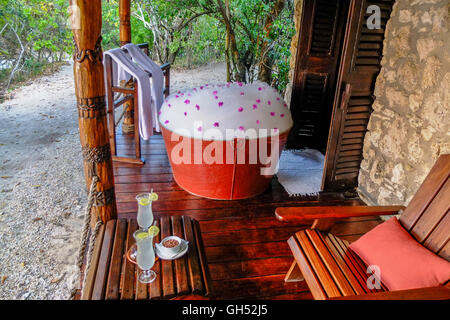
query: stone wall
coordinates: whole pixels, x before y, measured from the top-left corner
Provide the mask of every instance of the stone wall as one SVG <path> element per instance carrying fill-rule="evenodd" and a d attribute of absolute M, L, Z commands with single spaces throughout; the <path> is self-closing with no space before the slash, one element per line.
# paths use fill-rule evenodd
<path fill-rule="evenodd" d="M 402 204 L 407 205 L 421 184 L 440 154 L 450 153 L 450 44 L 449 21 L 450 0 L 397 0 L 391 19 L 388 23 L 382 63 L 382 70 L 377 80 L 375 92 L 376 100 L 370 121 L 364 147 L 364 157 L 359 178 L 359 194 L 368 204 L 377 205 Z"/>

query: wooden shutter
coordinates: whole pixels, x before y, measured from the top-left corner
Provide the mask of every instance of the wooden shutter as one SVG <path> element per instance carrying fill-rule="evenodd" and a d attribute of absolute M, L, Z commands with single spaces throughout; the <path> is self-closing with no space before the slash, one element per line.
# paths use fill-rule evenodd
<path fill-rule="evenodd" d="M 325 151 L 331 118 L 336 85 L 337 72 L 346 22 L 348 6 L 348 1 L 336 0 L 305 0 L 303 5 L 298 46 L 291 104 L 291 110 L 294 121 L 294 126 L 287 144 L 288 148 L 295 148 L 310 147 Z"/>
<path fill-rule="evenodd" d="M 390 17 L 394 1 L 372 0 L 352 0 L 350 7 L 342 57 L 337 84 L 329 140 L 325 162 L 325 170 L 322 187 L 322 191 L 332 191 L 347 190 L 357 187 L 364 140 L 375 97 L 373 95 L 376 79 L 381 69 L 381 63 L 386 23 Z M 381 29 L 370 30 L 366 23 L 371 14 L 366 12 L 369 5 L 378 5 L 381 9 Z"/>

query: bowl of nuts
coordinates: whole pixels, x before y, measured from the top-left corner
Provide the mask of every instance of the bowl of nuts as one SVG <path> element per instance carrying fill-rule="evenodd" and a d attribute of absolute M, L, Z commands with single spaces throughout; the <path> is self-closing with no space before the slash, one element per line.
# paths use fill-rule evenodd
<path fill-rule="evenodd" d="M 170 236 L 165 238 L 159 243 L 156 243 L 155 245 L 158 251 L 163 255 L 167 257 L 175 256 L 176 255 L 181 252 L 181 250 L 186 246 L 182 246 L 186 241 L 176 236 Z"/>

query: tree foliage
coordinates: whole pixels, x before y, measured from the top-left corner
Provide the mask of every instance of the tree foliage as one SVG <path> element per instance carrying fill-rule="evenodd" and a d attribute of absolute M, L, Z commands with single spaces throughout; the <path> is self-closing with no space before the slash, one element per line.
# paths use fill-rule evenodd
<path fill-rule="evenodd" d="M 223 80 L 250 82 L 257 80 L 265 81 L 283 91 L 286 85 L 289 67 L 290 41 L 295 31 L 292 19 L 293 11 L 293 0 L 133 0 L 131 21 L 132 29 L 132 41 L 136 43 L 149 42 L 153 59 L 162 63 L 169 62 L 173 64 L 190 68 L 197 65 L 219 60 L 227 62 L 227 72 Z M 68 12 L 69 0 L 0 0 L 0 92 L 7 87 L 13 78 L 25 78 L 42 70 L 44 66 L 67 60 L 73 50 L 72 33 L 68 24 Z M 118 0 L 102 1 L 103 13 L 103 46 L 105 50 L 119 46 L 119 19 Z"/>

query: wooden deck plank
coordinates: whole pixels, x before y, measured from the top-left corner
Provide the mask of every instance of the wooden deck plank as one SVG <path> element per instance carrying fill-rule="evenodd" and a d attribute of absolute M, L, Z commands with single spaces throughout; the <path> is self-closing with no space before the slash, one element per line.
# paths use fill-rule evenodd
<path fill-rule="evenodd" d="M 113 249 L 111 257 L 111 261 L 110 265 L 107 285 L 106 290 L 105 299 L 110 300 L 114 300 L 119 299 L 120 287 L 120 280 L 122 265 L 122 259 L 126 257 L 124 257 L 124 250 L 126 238 L 127 228 L 127 221 L 124 219 L 119 219 L 116 224 L 116 228 L 115 232 Z"/>

